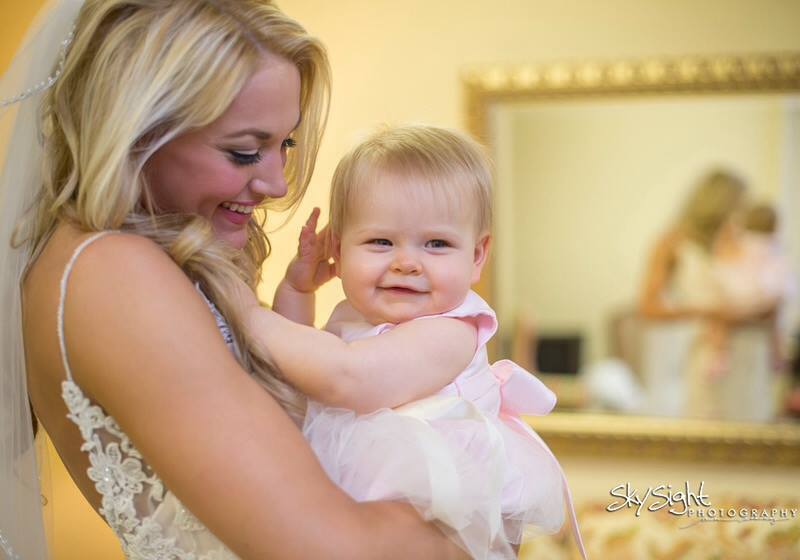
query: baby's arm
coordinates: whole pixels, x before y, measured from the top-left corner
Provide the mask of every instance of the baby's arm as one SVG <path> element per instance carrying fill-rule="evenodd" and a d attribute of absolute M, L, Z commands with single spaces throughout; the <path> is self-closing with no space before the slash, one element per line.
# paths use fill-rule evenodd
<path fill-rule="evenodd" d="M 293 321 L 310 326 L 314 324 L 315 291 L 335 275 L 334 265 L 329 260 L 327 237 L 327 227 L 317 234 L 316 227 L 320 212 L 319 208 L 314 208 L 308 220 L 301 230 L 297 254 L 288 266 L 287 271 L 276 291 L 273 302 L 274 311 Z"/>
<path fill-rule="evenodd" d="M 477 344 L 477 329 L 472 323 L 460 319 L 440 317 L 404 323 L 383 334 L 347 343 L 330 332 L 320 331 L 294 322 L 265 308 L 252 307 L 248 315 L 248 325 L 253 335 L 265 346 L 283 375 L 298 389 L 313 399 L 329 405 L 352 409 L 358 412 L 368 412 L 385 407 L 393 407 L 433 394 L 450 382 L 470 363 Z"/>
<path fill-rule="evenodd" d="M 273 302 L 273 309 L 288 319 L 304 325 L 313 326 L 315 318 L 315 292 L 301 292 L 292 287 L 285 278 L 280 283 L 276 291 Z"/>

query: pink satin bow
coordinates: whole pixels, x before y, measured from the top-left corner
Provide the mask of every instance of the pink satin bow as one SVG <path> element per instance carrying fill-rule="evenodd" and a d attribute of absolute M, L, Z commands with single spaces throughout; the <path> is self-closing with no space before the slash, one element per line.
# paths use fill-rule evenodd
<path fill-rule="evenodd" d="M 535 415 L 542 416 L 550 413 L 556 404 L 557 396 L 536 377 L 510 360 L 504 359 L 491 364 L 491 371 L 501 384 L 500 390 L 501 394 L 501 412 L 510 415 Z"/>
<path fill-rule="evenodd" d="M 570 518 L 572 532 L 582 558 L 588 559 L 578 525 L 571 493 L 563 470 L 552 452 L 542 439 L 521 419 L 520 415 L 536 415 L 541 416 L 551 413 L 556 403 L 556 395 L 535 376 L 522 368 L 510 360 L 501 360 L 491 365 L 490 370 L 500 383 L 501 402 L 500 409 L 501 415 L 510 420 L 517 430 L 527 434 L 540 444 L 557 464 L 562 476 L 564 493 Z"/>

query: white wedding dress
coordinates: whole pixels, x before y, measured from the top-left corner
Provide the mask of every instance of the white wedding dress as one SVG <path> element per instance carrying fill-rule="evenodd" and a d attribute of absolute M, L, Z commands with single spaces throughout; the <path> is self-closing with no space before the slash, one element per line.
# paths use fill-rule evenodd
<path fill-rule="evenodd" d="M 730 328 L 725 352 L 729 366 L 725 375 L 713 376 L 709 373 L 721 353 L 709 337 L 709 325 L 700 318 L 668 321 L 651 321 L 644 326 L 642 371 L 648 396 L 648 412 L 657 415 L 741 421 L 768 421 L 774 417 L 773 380 L 770 358 L 770 330 L 768 324 L 756 322 Z M 723 270 L 718 262 L 695 242 L 687 240 L 677 247 L 675 271 L 670 279 L 666 295 L 667 301 L 677 308 L 715 309 L 723 305 L 730 307 L 745 305 L 747 297 L 742 293 L 753 280 L 737 270 Z M 723 279 L 734 286 L 724 290 Z M 741 293 L 733 292 L 735 286 Z"/>
<path fill-rule="evenodd" d="M 84 442 L 80 449 L 88 454 L 91 465 L 87 473 L 102 497 L 101 514 L 118 537 L 127 560 L 238 560 L 236 556 L 199 521 L 166 487 L 119 426 L 114 418 L 106 414 L 100 406 L 91 402 L 73 380 L 66 353 L 63 316 L 66 289 L 72 267 L 82 251 L 91 243 L 109 232 L 100 232 L 88 238 L 78 246 L 67 265 L 62 277 L 58 313 L 58 332 L 62 358 L 67 379 L 62 382 L 62 395 L 69 411 L 68 418 L 78 426 Z M 213 304 L 200 292 L 208 305 L 227 344 L 232 348 L 233 340 L 225 320 Z"/>

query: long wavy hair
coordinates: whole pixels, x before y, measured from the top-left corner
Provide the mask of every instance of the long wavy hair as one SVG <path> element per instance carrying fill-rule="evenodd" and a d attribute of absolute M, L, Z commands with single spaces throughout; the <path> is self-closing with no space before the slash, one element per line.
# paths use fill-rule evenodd
<path fill-rule="evenodd" d="M 270 248 L 265 229 L 268 210 L 295 210 L 309 182 L 327 116 L 330 85 L 328 60 L 322 45 L 295 22 L 266 0 L 86 0 L 81 10 L 59 80 L 42 101 L 41 126 L 44 145 L 43 180 L 34 205 L 18 227 L 15 243 L 28 245 L 31 263 L 37 257 L 60 221 L 69 221 L 85 231 L 122 230 L 145 236 L 159 245 L 193 282 L 197 283 L 229 322 L 235 341 L 236 357 L 242 367 L 258 380 L 297 421 L 302 415 L 305 402 L 282 378 L 269 356 L 252 343 L 232 298 L 234 280 L 244 279 L 254 290 Z M 298 146 L 289 153 L 285 171 L 290 190 L 284 199 L 267 201 L 248 226 L 248 240 L 244 249 L 235 250 L 216 238 L 209 221 L 196 215 L 155 214 L 141 202 L 150 198 L 144 169 L 150 157 L 169 141 L 190 130 L 207 125 L 222 115 L 254 72 L 265 52 L 285 58 L 298 68 L 301 79 L 301 123 L 293 135 Z"/>

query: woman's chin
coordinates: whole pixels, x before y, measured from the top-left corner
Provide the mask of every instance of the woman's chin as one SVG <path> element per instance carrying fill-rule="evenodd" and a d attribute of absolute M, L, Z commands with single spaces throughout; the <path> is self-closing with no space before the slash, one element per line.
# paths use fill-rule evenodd
<path fill-rule="evenodd" d="M 243 249 L 247 243 L 247 228 L 242 228 L 238 230 L 225 230 L 215 229 L 216 237 L 220 240 L 224 241 L 234 249 Z"/>
<path fill-rule="evenodd" d="M 241 249 L 246 246 L 248 239 L 248 231 L 247 224 L 233 224 L 219 215 L 215 215 L 212 220 L 212 225 L 214 229 L 216 237 L 236 249 Z"/>

